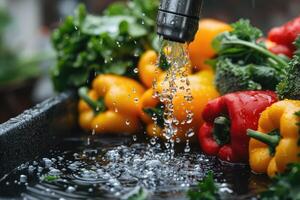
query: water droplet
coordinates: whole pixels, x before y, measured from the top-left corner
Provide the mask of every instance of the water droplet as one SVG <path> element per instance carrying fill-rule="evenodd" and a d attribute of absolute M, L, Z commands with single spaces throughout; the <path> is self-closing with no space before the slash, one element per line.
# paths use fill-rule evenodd
<path fill-rule="evenodd" d="M 139 102 L 139 98 L 134 98 L 134 103 L 138 104 L 137 103 Z"/>
<path fill-rule="evenodd" d="M 138 68 L 134 68 L 133 72 L 137 74 L 139 72 Z"/>
<path fill-rule="evenodd" d="M 190 152 L 191 148 L 190 150 L 189 140 L 186 141 L 186 147 L 185 145 L 184 152 L 186 153 Z"/>
<path fill-rule="evenodd" d="M 20 174 L 20 179 L 18 180 L 22 183 L 28 182 L 27 181 L 27 176 L 22 174 L 21 176 Z"/>
<path fill-rule="evenodd" d="M 163 143 L 165 144 L 165 146 L 167 149 L 170 148 L 170 143 L 168 142 Z"/>
<path fill-rule="evenodd" d="M 186 134 L 188 138 L 189 138 L 193 137 L 195 133 L 193 129 L 189 129 L 187 133 Z"/>
<path fill-rule="evenodd" d="M 156 143 L 156 139 L 154 137 L 150 139 L 150 144 L 155 145 Z"/>
<path fill-rule="evenodd" d="M 135 135 L 133 135 L 133 141 L 137 141 L 137 136 Z"/>
<path fill-rule="evenodd" d="M 76 188 L 72 186 L 68 186 L 68 189 L 67 187 L 66 192 L 71 193 L 75 192 L 76 190 Z"/>
<path fill-rule="evenodd" d="M 50 168 L 52 165 L 53 164 L 51 160 L 47 158 L 43 158 L 43 163 L 44 161 L 45 168 Z"/>

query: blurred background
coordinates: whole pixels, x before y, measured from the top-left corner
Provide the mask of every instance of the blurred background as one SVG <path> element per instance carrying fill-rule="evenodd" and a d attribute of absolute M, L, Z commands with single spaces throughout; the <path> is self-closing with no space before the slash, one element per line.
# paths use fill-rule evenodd
<path fill-rule="evenodd" d="M 72 14 L 75 8 L 78 3 L 85 3 L 90 13 L 99 14 L 114 0 L 18 0 L 0 0 L 0 123 L 20 113 L 24 110 L 50 97 L 55 95 L 51 83 L 49 76 L 49 68 L 55 64 L 55 53 L 51 46 L 50 38 L 52 30 L 59 25 L 65 17 Z M 242 0 L 204 0 L 202 12 L 202 16 L 214 18 L 228 22 L 233 22 L 240 18 L 249 18 L 253 24 L 267 32 L 269 28 L 283 23 L 290 19 L 299 15 L 300 8 L 300 4 L 299 0 Z"/>

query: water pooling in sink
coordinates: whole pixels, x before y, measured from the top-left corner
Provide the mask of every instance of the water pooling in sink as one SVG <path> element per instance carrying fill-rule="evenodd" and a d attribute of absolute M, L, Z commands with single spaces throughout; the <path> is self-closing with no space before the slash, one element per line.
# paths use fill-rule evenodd
<path fill-rule="evenodd" d="M 223 194 L 232 197 L 247 198 L 254 195 L 254 192 L 264 188 L 268 178 L 256 176 L 251 174 L 246 166 L 226 166 L 220 164 L 218 160 L 212 157 L 205 156 L 196 150 L 188 153 L 183 153 L 184 146 L 177 146 L 174 156 L 171 159 L 169 152 L 159 143 L 153 146 L 143 141 L 132 142 L 132 137 L 101 137 L 96 139 L 88 146 L 86 138 L 68 139 L 64 140 L 58 149 L 33 161 L 24 164 L 0 180 L 0 197 L 22 197 L 28 199 L 85 199 L 89 198 L 98 199 L 125 199 L 130 194 L 137 191 L 139 187 L 145 188 L 149 193 L 150 199 L 183 199 L 188 188 L 197 184 L 197 181 L 201 180 L 209 170 L 213 170 L 217 182 L 221 184 Z"/>

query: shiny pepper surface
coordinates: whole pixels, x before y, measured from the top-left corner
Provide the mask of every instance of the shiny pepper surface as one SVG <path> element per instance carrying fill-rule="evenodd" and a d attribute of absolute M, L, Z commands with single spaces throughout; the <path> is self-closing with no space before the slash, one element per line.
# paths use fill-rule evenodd
<path fill-rule="evenodd" d="M 299 36 L 300 32 L 300 17 L 298 17 L 286 23 L 281 26 L 272 28 L 268 34 L 268 40 L 269 40 L 275 43 L 275 45 L 268 49 L 274 53 L 279 54 L 283 54 L 289 57 L 292 57 L 293 53 L 296 49 L 294 43 L 297 37 Z"/>
<path fill-rule="evenodd" d="M 211 69 L 210 65 L 205 64 L 205 61 L 212 58 L 216 55 L 216 53 L 212 46 L 212 42 L 215 37 L 220 34 L 226 31 L 230 31 L 233 29 L 230 25 L 220 21 L 213 19 L 201 19 L 199 22 L 199 28 L 195 36 L 195 37 L 194 41 L 190 43 L 188 49 L 191 61 L 193 66 L 197 71 L 205 69 Z"/>
<path fill-rule="evenodd" d="M 172 102 L 174 107 L 174 116 L 178 121 L 178 125 L 174 125 L 178 132 L 174 135 L 174 139 L 178 138 L 182 141 L 189 139 L 195 140 L 195 135 L 191 139 L 186 135 L 191 132 L 196 132 L 203 122 L 202 116 L 202 112 L 207 102 L 219 96 L 219 94 L 216 90 L 213 84 L 214 76 L 213 72 L 207 70 L 188 76 L 190 84 L 189 86 L 193 97 L 191 102 L 187 103 L 185 97 L 188 93 L 184 90 L 178 90 Z M 140 114 L 143 120 L 147 125 L 147 134 L 150 136 L 156 136 L 164 139 L 164 134 L 163 132 L 164 128 L 163 124 L 163 120 L 161 116 L 154 116 L 154 121 L 152 116 L 148 114 L 144 109 L 155 108 L 156 110 L 160 110 L 160 114 L 163 115 L 163 110 L 165 105 L 159 105 L 162 104 L 157 98 L 153 97 L 153 89 L 149 89 L 149 90 L 145 92 L 141 99 L 140 110 Z M 163 80 L 159 80 L 157 84 L 156 92 L 161 94 L 163 89 L 167 85 L 162 84 Z M 191 111 L 192 115 L 193 113 L 192 121 L 188 122 L 187 117 L 187 111 Z M 180 80 L 176 80 L 177 85 L 181 85 Z M 154 123 L 156 117 L 158 122 L 159 123 Z"/>
<path fill-rule="evenodd" d="M 227 94 L 209 102 L 206 106 L 203 112 L 203 117 L 205 121 L 199 131 L 198 137 L 201 148 L 204 153 L 218 156 L 221 160 L 238 163 L 248 161 L 248 144 L 250 139 L 247 135 L 247 129 L 252 128 L 257 128 L 258 120 L 261 112 L 273 103 L 277 101 L 277 98 L 275 93 L 271 91 L 241 91 L 243 92 L 238 92 Z"/>
<path fill-rule="evenodd" d="M 87 93 L 87 89 L 81 88 L 79 93 L 81 97 L 78 108 L 79 110 L 79 123 L 82 128 L 86 130 L 93 130 L 97 133 L 137 133 L 141 128 L 138 117 L 139 113 L 139 102 L 144 90 L 143 86 L 134 80 L 128 78 L 115 75 L 99 75 L 94 79 L 91 90 Z"/>
<path fill-rule="evenodd" d="M 141 81 L 147 88 L 151 88 L 152 86 L 153 81 L 158 78 L 163 71 L 156 65 L 158 57 L 157 53 L 153 50 L 149 50 L 142 54 L 138 64 L 138 69 L 139 77 Z"/>
<path fill-rule="evenodd" d="M 299 130 L 300 114 L 300 101 L 292 100 L 283 100 L 274 104 L 263 112 L 260 117 L 257 131 L 248 130 L 248 134 L 251 138 L 249 146 L 249 160 L 251 169 L 255 172 L 260 173 L 267 173 L 270 177 L 279 172 L 283 172 L 289 163 L 300 162 L 300 156 L 299 158 L 300 150 L 299 144 L 300 134 Z"/>
<path fill-rule="evenodd" d="M 138 65 L 138 69 L 139 77 L 140 80 L 146 88 L 151 88 L 153 85 L 154 81 L 157 81 L 162 78 L 166 76 L 166 71 L 171 67 L 168 63 L 167 66 L 159 66 L 158 62 L 163 62 L 161 63 L 167 62 L 166 59 L 166 55 L 168 55 L 169 54 L 171 50 L 166 47 L 165 47 L 163 52 L 161 54 L 165 58 L 161 59 L 165 61 L 159 61 L 159 57 L 157 53 L 153 50 L 149 50 L 142 54 L 139 61 Z M 187 74 L 191 74 L 192 70 L 191 66 L 187 64 Z"/>

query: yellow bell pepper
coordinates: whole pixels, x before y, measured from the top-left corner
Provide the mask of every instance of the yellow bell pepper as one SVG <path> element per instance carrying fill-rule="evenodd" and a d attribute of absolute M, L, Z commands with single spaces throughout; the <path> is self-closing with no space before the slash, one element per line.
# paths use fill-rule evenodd
<path fill-rule="evenodd" d="M 210 19 L 209 18 L 205 19 L 201 19 L 199 22 L 199 28 L 195 36 L 195 37 L 194 41 L 190 43 L 188 49 L 192 65 L 196 70 L 197 71 L 205 69 L 211 69 L 211 66 L 205 64 L 205 61 L 212 58 L 216 55 L 216 53 L 212 46 L 212 42 L 215 37 L 221 33 L 232 30 L 232 27 L 230 25 L 220 21 L 214 19 Z"/>
<path fill-rule="evenodd" d="M 300 101 L 294 100 L 284 100 L 276 103 L 266 109 L 261 115 L 257 131 L 248 130 L 248 135 L 251 137 L 249 145 L 249 160 L 251 169 L 255 172 L 260 173 L 267 173 L 271 177 L 275 175 L 276 173 L 284 171 L 289 163 L 300 162 L 299 152 L 300 153 L 299 141 L 300 137 L 299 132 L 299 128 L 300 116 L 295 113 L 300 111 Z"/>
<path fill-rule="evenodd" d="M 151 88 L 153 85 L 153 81 L 156 80 L 156 81 L 160 79 L 165 76 L 166 72 L 158 66 L 158 55 L 155 51 L 151 50 L 149 50 L 142 54 L 140 58 L 138 65 L 139 78 L 146 88 Z M 188 75 L 192 73 L 192 69 L 191 65 L 187 65 L 186 67 Z M 164 55 L 167 55 L 172 51 L 166 47 L 164 51 Z"/>
<path fill-rule="evenodd" d="M 81 98 L 78 105 L 79 113 L 79 123 L 82 128 L 86 130 L 93 130 L 97 133 L 138 133 L 141 129 L 141 125 L 139 121 L 139 102 L 144 90 L 143 86 L 136 81 L 129 78 L 113 75 L 99 75 L 94 80 L 90 91 L 86 88 L 82 88 L 78 91 Z"/>
<path fill-rule="evenodd" d="M 187 102 L 185 98 L 188 94 L 186 90 L 177 90 L 172 102 L 174 107 L 174 116 L 178 121 L 178 125 L 175 125 L 177 132 L 173 139 L 178 138 L 183 141 L 187 139 L 194 140 L 196 134 L 191 138 L 187 138 L 187 133 L 192 131 L 196 133 L 203 122 L 202 116 L 202 112 L 207 102 L 219 96 L 219 94 L 213 85 L 214 75 L 212 71 L 205 70 L 195 74 L 187 76 L 190 83 L 189 87 L 191 92 L 192 98 L 191 102 Z M 163 109 L 163 107 L 160 102 L 157 98 L 153 97 L 153 89 L 148 89 L 141 98 L 140 107 L 140 115 L 142 119 L 147 125 L 146 131 L 149 136 L 156 136 L 162 138 L 164 138 L 163 128 L 162 123 L 155 123 L 151 117 L 150 113 L 145 111 L 150 108 Z M 163 80 L 159 80 L 156 89 L 159 94 L 166 86 Z M 193 116 L 191 122 L 187 122 L 188 120 L 187 114 L 186 112 L 187 110 L 191 112 Z M 176 84 L 180 89 L 180 85 L 183 85 L 182 81 L 179 78 L 176 82 Z M 159 116 L 152 115 L 154 118 Z"/>
<path fill-rule="evenodd" d="M 156 64 L 158 57 L 157 53 L 156 52 L 152 50 L 148 50 L 143 54 L 142 55 L 139 61 L 138 66 L 139 77 L 141 81 L 147 88 L 151 88 L 152 87 L 152 83 L 155 79 L 159 77 L 159 75 L 163 72 Z"/>

